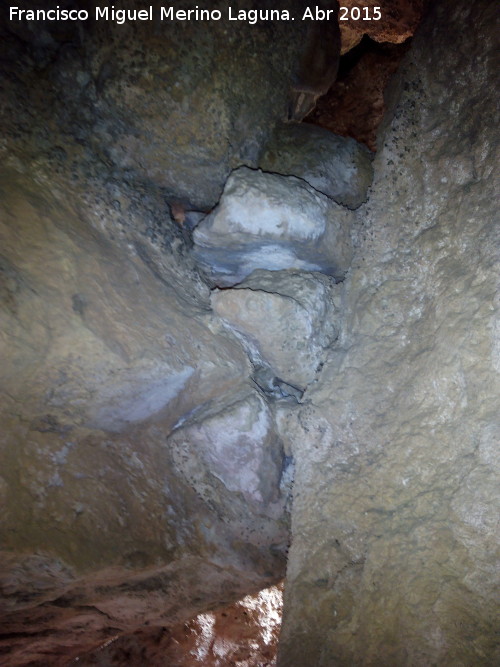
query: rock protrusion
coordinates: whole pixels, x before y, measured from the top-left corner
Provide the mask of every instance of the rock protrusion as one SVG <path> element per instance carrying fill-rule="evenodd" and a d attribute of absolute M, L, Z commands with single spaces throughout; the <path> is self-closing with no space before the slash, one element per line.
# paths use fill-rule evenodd
<path fill-rule="evenodd" d="M 300 400 L 302 390 L 315 379 L 318 369 L 324 360 L 326 351 L 337 338 L 338 332 L 335 322 L 339 304 L 334 279 L 321 274 L 298 271 L 281 271 L 275 272 L 258 270 L 233 289 L 225 290 L 215 290 L 212 294 L 212 305 L 215 311 L 237 335 L 243 343 L 254 366 L 272 369 L 272 373 L 264 378 L 262 371 L 255 381 L 262 387 L 267 377 L 264 393 L 274 393 L 276 397 L 287 395 Z"/>
<path fill-rule="evenodd" d="M 263 506 L 276 501 L 282 465 L 281 454 L 271 412 L 264 398 L 257 391 L 251 390 L 246 395 L 238 396 L 234 402 L 221 406 L 209 406 L 184 424 L 169 437 L 169 447 L 172 454 L 175 469 L 189 482 L 206 503 L 221 507 L 225 506 L 224 498 L 229 494 L 235 496 L 234 503 L 238 503 L 238 496 L 244 498 L 246 503 Z"/>
<path fill-rule="evenodd" d="M 341 39 L 339 25 L 337 19 L 339 7 L 337 0 L 329 0 L 319 3 L 322 7 L 315 7 L 319 19 L 311 21 L 305 37 L 304 48 L 293 76 L 290 93 L 288 116 L 290 120 L 300 121 L 308 115 L 314 107 L 318 98 L 326 93 L 334 82 L 338 71 L 341 46 Z"/>
<path fill-rule="evenodd" d="M 372 156 L 368 148 L 351 138 L 338 136 L 323 128 L 308 124 L 282 124 L 277 127 L 260 160 L 260 166 L 263 170 L 284 175 L 292 175 L 303 179 L 316 190 L 330 197 L 335 201 L 352 209 L 359 207 L 367 198 L 367 193 L 373 177 Z"/>
<path fill-rule="evenodd" d="M 307 271 L 319 271 L 341 280 L 348 269 L 352 255 L 351 240 L 351 218 L 348 212 L 314 189 L 304 181 L 292 176 L 282 176 L 242 167 L 233 172 L 226 183 L 223 195 L 216 209 L 200 223 L 193 233 L 195 257 L 213 285 L 219 287 L 229 287 L 239 283 L 256 269 L 280 270 L 285 269 L 301 269 Z"/>

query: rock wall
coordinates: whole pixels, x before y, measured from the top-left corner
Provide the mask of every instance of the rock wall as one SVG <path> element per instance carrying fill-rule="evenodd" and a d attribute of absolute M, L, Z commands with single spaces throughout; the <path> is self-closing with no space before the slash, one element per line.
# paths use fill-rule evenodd
<path fill-rule="evenodd" d="M 27 23 L 23 20 L 8 22 L 4 12 L 0 21 L 4 54 L 3 67 L 8 94 L 5 107 L 7 135 L 15 133 L 22 147 L 29 138 L 30 149 L 56 163 L 62 148 L 69 166 L 76 151 L 78 163 L 102 180 L 106 177 L 162 189 L 165 196 L 207 210 L 216 203 L 231 169 L 242 164 L 255 165 L 259 152 L 275 122 L 286 118 L 290 80 L 307 27 L 302 21 L 272 21 L 255 24 L 227 20 L 227 3 L 211 2 L 210 10 L 221 10 L 221 21 L 160 21 L 159 4 L 141 0 L 134 3 L 134 10 L 154 5 L 153 21 L 117 23 L 109 21 Z M 55 7 L 51 0 L 26 1 L 22 8 Z M 175 2 L 175 9 L 193 9 L 192 2 Z M 259 4 L 251 0 L 242 4 L 249 9 Z M 287 8 L 289 4 L 281 0 L 273 8 Z M 11 93 L 17 88 L 17 100 Z"/>
<path fill-rule="evenodd" d="M 288 490 L 282 484 L 283 453 L 272 415 L 252 377 L 253 369 L 243 346 L 211 311 L 209 289 L 200 277 L 190 253 L 190 235 L 170 218 L 168 202 L 209 208 L 216 202 L 231 167 L 255 160 L 275 121 L 285 116 L 291 63 L 301 40 L 290 40 L 290 25 L 241 26 L 229 31 L 226 23 L 190 26 L 143 24 L 117 26 L 110 23 L 80 25 L 9 23 L 2 12 L 0 187 L 0 593 L 0 663 L 57 665 L 117 635 L 145 625 L 175 624 L 211 607 L 223 606 L 283 579 L 289 535 Z M 218 454 L 194 451 L 199 437 L 235 427 Z M 243 413 L 254 439 L 237 424 Z M 23 6 L 44 7 L 54 3 L 41 1 Z"/>
<path fill-rule="evenodd" d="M 393 86 L 375 165 L 375 179 L 368 202 L 358 210 L 359 246 L 343 288 L 344 315 L 339 339 L 324 366 L 317 384 L 306 392 L 300 412 L 283 415 L 282 431 L 288 434 L 296 463 L 291 546 L 288 563 L 283 624 L 278 664 L 282 667 L 347 665 L 494 665 L 500 661 L 494 623 L 498 607 L 498 468 L 500 371 L 499 322 L 500 229 L 497 204 L 499 151 L 498 82 L 498 6 L 494 1 L 435 2 Z"/>
<path fill-rule="evenodd" d="M 127 254 L 94 228 L 93 211 L 80 209 L 77 194 L 73 199 L 32 180 L 32 175 L 4 167 L 1 176 L 1 261 L 0 492 L 2 507 L 0 526 L 1 654 L 9 655 L 7 665 L 23 665 L 50 655 L 50 665 L 64 664 L 71 657 L 118 634 L 146 624 L 176 623 L 212 605 L 224 604 L 283 578 L 288 537 L 288 521 L 279 487 L 283 456 L 273 419 L 250 378 L 252 367 L 241 345 L 209 311 L 208 292 L 185 267 L 188 286 L 184 291 L 179 283 L 181 258 L 171 255 L 171 266 L 155 267 L 153 244 L 149 263 L 136 252 Z M 182 454 L 185 438 L 196 444 L 196 427 L 181 426 L 195 410 L 216 442 L 218 429 L 231 429 L 246 409 L 247 431 L 234 429 L 218 457 L 209 451 L 187 470 Z M 203 495 L 204 484 L 212 490 L 209 496 Z M 175 430 L 175 444 L 166 439 Z M 255 420 L 253 440 L 249 430 Z"/>

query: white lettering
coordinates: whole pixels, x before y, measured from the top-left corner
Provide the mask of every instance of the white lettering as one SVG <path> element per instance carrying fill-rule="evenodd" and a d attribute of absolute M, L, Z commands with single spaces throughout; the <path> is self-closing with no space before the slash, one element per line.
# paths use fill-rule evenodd
<path fill-rule="evenodd" d="M 166 9 L 165 7 L 161 7 L 160 15 L 160 19 L 162 20 L 166 19 L 171 20 L 173 20 L 173 7 L 171 6 Z"/>
<path fill-rule="evenodd" d="M 41 10 L 42 9 L 32 10 L 19 9 L 18 7 L 10 7 L 9 16 L 9 20 L 19 19 L 23 19 L 27 21 L 78 21 L 76 20 L 85 21 L 89 18 L 89 14 L 87 10 L 74 10 L 60 9 L 58 5 L 55 9 Z"/>
<path fill-rule="evenodd" d="M 172 7 L 165 8 L 161 6 L 160 15 L 161 20 L 167 19 L 167 20 L 190 21 L 194 20 L 199 21 L 212 20 L 216 21 L 220 20 L 222 16 L 221 11 L 216 9 L 213 10 L 201 9 L 197 5 L 194 9 L 184 10 L 177 9 L 174 13 L 174 8 Z"/>
<path fill-rule="evenodd" d="M 258 10 L 254 9 L 246 10 L 242 9 L 238 11 L 237 15 L 234 15 L 230 5 L 228 8 L 228 19 L 232 21 L 247 21 L 250 25 L 254 25 L 259 21 L 265 21 L 282 20 L 286 21 L 290 20 L 290 16 L 288 10 Z"/>
<path fill-rule="evenodd" d="M 95 18 L 96 21 L 102 18 L 106 20 L 108 19 L 108 15 L 109 9 L 108 7 L 102 8 L 96 7 Z"/>
<path fill-rule="evenodd" d="M 127 14 L 126 10 L 122 9 L 114 10 L 114 6 L 112 9 L 112 14 L 114 14 L 114 17 L 113 17 L 117 24 L 121 25 L 125 23 Z"/>
<path fill-rule="evenodd" d="M 303 15 L 302 20 L 308 19 L 318 21 L 324 21 L 337 20 L 337 14 L 336 10 L 328 9 L 329 10 L 324 10 L 317 6 L 314 6 L 314 15 L 311 7 L 307 7 Z"/>

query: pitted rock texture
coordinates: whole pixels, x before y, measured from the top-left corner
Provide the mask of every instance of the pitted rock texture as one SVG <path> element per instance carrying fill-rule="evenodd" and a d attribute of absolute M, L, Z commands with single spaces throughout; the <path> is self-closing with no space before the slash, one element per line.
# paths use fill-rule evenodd
<path fill-rule="evenodd" d="M 326 95 L 319 99 L 316 108 L 307 118 L 307 122 L 328 130 L 344 137 L 353 137 L 364 144 L 373 151 L 377 151 L 377 132 L 385 111 L 384 92 L 390 78 L 398 68 L 404 55 L 410 46 L 409 41 L 401 45 L 379 44 L 365 38 L 360 44 L 342 59 L 338 78 Z"/>
<path fill-rule="evenodd" d="M 133 230 L 111 244 L 112 220 L 107 218 L 100 231 L 99 207 L 82 206 L 96 191 L 79 192 L 57 175 L 51 182 L 11 161 L 18 169 L 4 167 L 1 176 L 1 302 L 0 434 L 0 529 L 1 653 L 8 656 L 8 667 L 50 659 L 50 665 L 59 665 L 118 634 L 128 633 L 145 624 L 162 625 L 184 620 L 212 606 L 228 604 L 251 591 L 270 585 L 283 577 L 288 535 L 284 502 L 278 502 L 281 465 L 278 438 L 267 444 L 276 444 L 275 465 L 259 471 L 259 491 L 276 500 L 271 515 L 262 516 L 262 504 L 243 503 L 238 494 L 256 491 L 242 479 L 235 501 L 222 482 L 208 503 L 200 498 L 194 485 L 177 471 L 165 441 L 177 423 L 204 404 L 231 405 L 236 393 L 248 388 L 252 367 L 242 346 L 210 311 L 208 291 L 179 255 L 159 253 L 156 245 L 140 234 L 143 219 L 133 209 L 121 214 Z"/>
<path fill-rule="evenodd" d="M 306 271 L 319 271 L 342 279 L 352 257 L 350 213 L 296 177 L 275 175 L 242 167 L 233 172 L 226 183 L 222 197 L 216 209 L 200 223 L 194 232 L 194 256 L 214 286 L 229 287 L 240 282 L 256 269 L 278 270 L 285 269 L 302 269 Z"/>
<path fill-rule="evenodd" d="M 325 129 L 308 124 L 279 124 L 259 161 L 259 166 L 265 171 L 286 175 L 292 175 L 301 178 L 318 191 L 330 197 L 338 203 L 354 209 L 366 200 L 368 189 L 373 179 L 372 157 L 367 148 L 352 139 L 335 135 Z"/>
<path fill-rule="evenodd" d="M 417 35 L 392 92 L 392 104 L 381 140 L 371 198 L 357 213 L 364 230 L 344 290 L 345 313 L 339 342 L 324 367 L 320 381 L 305 396 L 309 402 L 282 427 L 291 439 L 296 468 L 292 522 L 293 538 L 289 558 L 279 662 L 280 667 L 348 665 L 495 665 L 500 659 L 495 624 L 498 608 L 499 501 L 500 365 L 499 321 L 500 229 L 496 199 L 499 161 L 497 85 L 498 7 L 496 2 L 435 2 L 428 20 Z"/>
<path fill-rule="evenodd" d="M 211 300 L 214 310 L 242 339 L 254 366 L 268 366 L 272 372 L 271 377 L 275 376 L 289 385 L 303 389 L 316 378 L 318 371 L 326 357 L 326 351 L 337 338 L 338 332 L 335 323 L 340 304 L 334 280 L 322 274 L 297 271 L 279 271 L 275 272 L 256 270 L 244 281 L 231 290 L 214 290 Z"/>
<path fill-rule="evenodd" d="M 159 628 L 141 629 L 133 634 L 111 639 L 95 651 L 80 656 L 67 667 L 128 667 L 132 665 L 147 665 L 153 667 L 218 667 L 222 665 L 236 665 L 240 667 L 273 667 L 276 663 L 276 654 L 281 622 L 282 596 L 282 585 L 267 588 L 254 595 L 249 595 L 231 606 L 215 611 L 206 612 L 189 621 L 170 628 Z"/>
<path fill-rule="evenodd" d="M 75 177 L 79 169 L 72 169 L 71 151 L 77 151 L 85 169 L 103 178 L 110 177 L 162 189 L 167 198 L 176 198 L 198 209 L 210 208 L 217 202 L 228 174 L 241 163 L 256 166 L 257 156 L 274 123 L 285 118 L 290 81 L 307 26 L 301 21 L 269 21 L 251 25 L 247 22 L 227 20 L 227 3 L 212 2 L 209 8 L 221 10 L 222 21 L 159 21 L 159 5 L 154 5 L 154 21 L 125 22 L 122 26 L 108 20 L 82 22 L 47 22 L 42 26 L 24 21 L 7 21 L 7 11 L 2 16 L 2 41 L 6 57 L 2 63 L 7 88 L 18 87 L 19 100 L 7 99 L 2 111 L 11 117 L 1 119 L 5 133 L 19 139 L 19 151 L 28 140 L 30 152 L 55 162 L 60 151 L 67 155 L 69 168 Z M 26 1 L 22 8 L 54 7 L 52 0 Z M 175 9 L 193 9 L 192 2 L 176 2 Z M 153 3 L 136 0 L 133 9 L 148 8 Z M 289 8 L 289 3 L 279 0 L 273 8 Z"/>

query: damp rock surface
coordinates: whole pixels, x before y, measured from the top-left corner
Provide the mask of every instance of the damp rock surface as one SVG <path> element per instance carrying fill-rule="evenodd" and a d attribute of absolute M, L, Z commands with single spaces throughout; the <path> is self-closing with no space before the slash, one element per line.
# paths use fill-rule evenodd
<path fill-rule="evenodd" d="M 233 172 L 226 183 L 222 197 L 217 207 L 194 231 L 194 255 L 212 283 L 220 287 L 227 287 L 239 283 L 255 269 L 279 270 L 284 269 L 302 269 L 308 271 L 319 271 L 342 278 L 348 267 L 351 256 L 351 233 L 349 213 L 303 181 L 293 176 L 282 176 L 242 167 Z"/>
<path fill-rule="evenodd" d="M 380 142 L 370 200 L 357 211 L 365 230 L 344 287 L 344 315 L 340 337 L 323 369 L 320 380 L 307 394 L 310 403 L 283 420 L 282 431 L 290 438 L 296 466 L 292 532 L 278 664 L 282 667 L 346 665 L 494 665 L 500 660 L 494 625 L 498 607 L 498 490 L 499 394 L 499 306 L 500 244 L 497 206 L 499 149 L 496 89 L 498 14 L 496 2 L 437 2 L 416 37 L 390 95 L 391 107 Z"/>
<path fill-rule="evenodd" d="M 292 175 L 301 178 L 318 191 L 330 197 L 338 203 L 354 209 L 366 200 L 367 192 L 373 178 L 372 157 L 368 149 L 351 138 L 338 136 L 320 127 L 307 124 L 280 124 L 268 142 L 258 165 L 265 171 L 286 175 Z"/>

